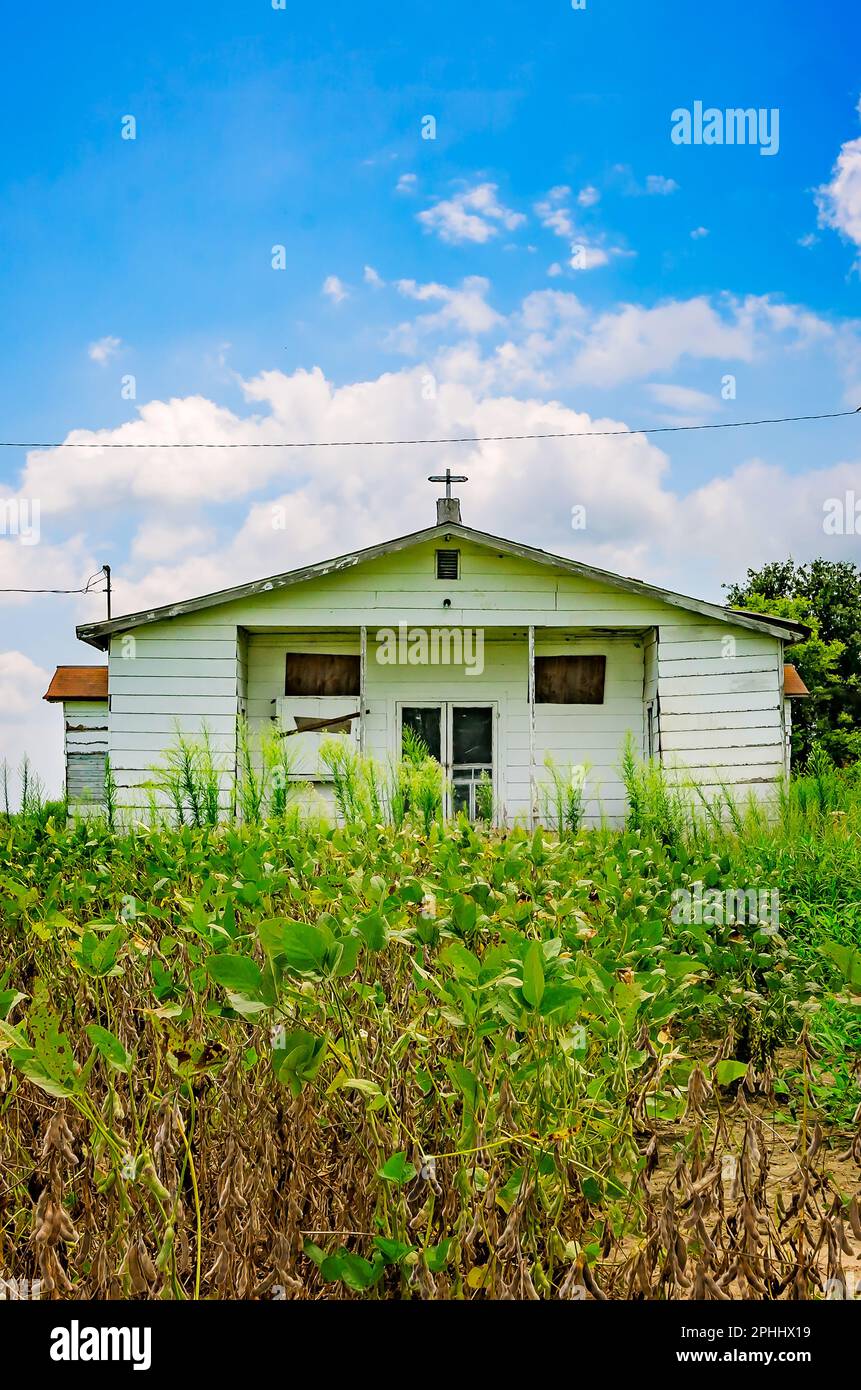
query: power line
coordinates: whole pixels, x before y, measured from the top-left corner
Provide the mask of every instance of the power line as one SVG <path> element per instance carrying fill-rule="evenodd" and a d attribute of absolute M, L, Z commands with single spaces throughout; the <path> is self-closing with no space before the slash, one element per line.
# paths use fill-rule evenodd
<path fill-rule="evenodd" d="M 96 579 L 103 577 L 101 570 L 87 579 L 85 587 L 73 589 L 49 588 L 0 588 L 0 593 L 17 594 L 52 594 L 61 595 L 74 594 L 103 593 L 107 590 L 90 587 Z"/>
<path fill-rule="evenodd" d="M 480 435 L 411 439 L 384 439 L 309 441 L 271 441 L 173 442 L 107 441 L 93 440 L 78 442 L 22 442 L 0 441 L 0 448 L 43 449 L 145 449 L 160 448 L 183 449 L 308 449 L 315 448 L 433 446 L 464 443 L 506 442 L 555 439 L 648 435 L 675 432 L 732 429 L 843 418 L 859 414 L 860 406 L 856 409 L 783 417 L 772 417 L 735 421 L 582 431 L 552 431 L 518 434 Z"/>

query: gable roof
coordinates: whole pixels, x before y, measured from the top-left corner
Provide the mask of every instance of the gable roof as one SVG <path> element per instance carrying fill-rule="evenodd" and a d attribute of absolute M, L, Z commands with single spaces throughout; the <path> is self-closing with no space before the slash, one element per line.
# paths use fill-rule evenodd
<path fill-rule="evenodd" d="M 757 615 L 685 596 L 633 578 L 621 576 L 580 562 L 470 528 L 460 523 L 446 522 L 402 537 L 295 570 L 209 594 L 100 622 L 79 625 L 76 630 L 78 638 L 100 649 L 107 649 L 111 636 L 140 626 L 184 615 L 243 598 L 277 590 L 340 572 L 436 539 L 455 537 L 539 564 L 560 572 L 585 577 L 619 590 L 649 597 L 714 620 L 768 634 L 787 641 L 798 641 L 810 634 L 803 624 L 772 616 Z"/>
<path fill-rule="evenodd" d="M 108 700 L 108 666 L 58 666 L 43 699 L 50 702 L 81 700 Z"/>

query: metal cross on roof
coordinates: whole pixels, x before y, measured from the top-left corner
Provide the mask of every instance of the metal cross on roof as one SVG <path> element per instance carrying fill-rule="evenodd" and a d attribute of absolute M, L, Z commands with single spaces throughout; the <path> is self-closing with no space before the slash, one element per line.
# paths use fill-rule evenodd
<path fill-rule="evenodd" d="M 451 499 L 451 484 L 469 481 L 468 477 L 464 475 L 452 475 L 449 467 L 447 467 L 445 475 L 431 475 L 427 481 L 445 483 L 446 487 L 446 499 Z"/>

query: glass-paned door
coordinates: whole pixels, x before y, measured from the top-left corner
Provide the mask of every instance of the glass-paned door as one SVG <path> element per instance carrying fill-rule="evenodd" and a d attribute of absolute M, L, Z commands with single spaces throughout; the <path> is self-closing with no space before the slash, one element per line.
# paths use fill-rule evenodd
<path fill-rule="evenodd" d="M 492 811 L 494 772 L 494 725 L 495 705 L 440 703 L 435 704 L 405 705 L 401 707 L 401 746 L 405 730 L 411 730 L 423 740 L 432 756 L 441 764 L 448 787 L 446 794 L 446 814 L 464 811 L 472 819 Z"/>
<path fill-rule="evenodd" d="M 490 783 L 490 796 L 492 801 L 493 767 L 493 707 L 476 705 L 460 706 L 453 704 L 450 708 L 451 736 L 451 762 L 452 800 L 454 812 L 464 810 L 472 821 L 480 814 L 485 815 L 488 807 L 479 804 L 482 795 L 478 785 Z"/>
<path fill-rule="evenodd" d="M 401 712 L 401 743 L 403 748 L 403 732 L 408 729 L 418 736 L 426 745 L 431 756 L 444 765 L 442 733 L 443 724 L 442 719 L 443 705 L 431 705 L 403 706 Z"/>

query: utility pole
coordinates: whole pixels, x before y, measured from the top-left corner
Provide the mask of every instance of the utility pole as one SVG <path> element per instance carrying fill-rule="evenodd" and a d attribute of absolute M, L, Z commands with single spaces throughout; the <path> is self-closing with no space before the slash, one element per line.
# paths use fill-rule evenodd
<path fill-rule="evenodd" d="M 110 565 L 106 564 L 101 566 L 106 578 L 107 617 L 109 621 L 111 618 L 111 596 L 112 592 L 111 587 L 111 569 Z"/>

